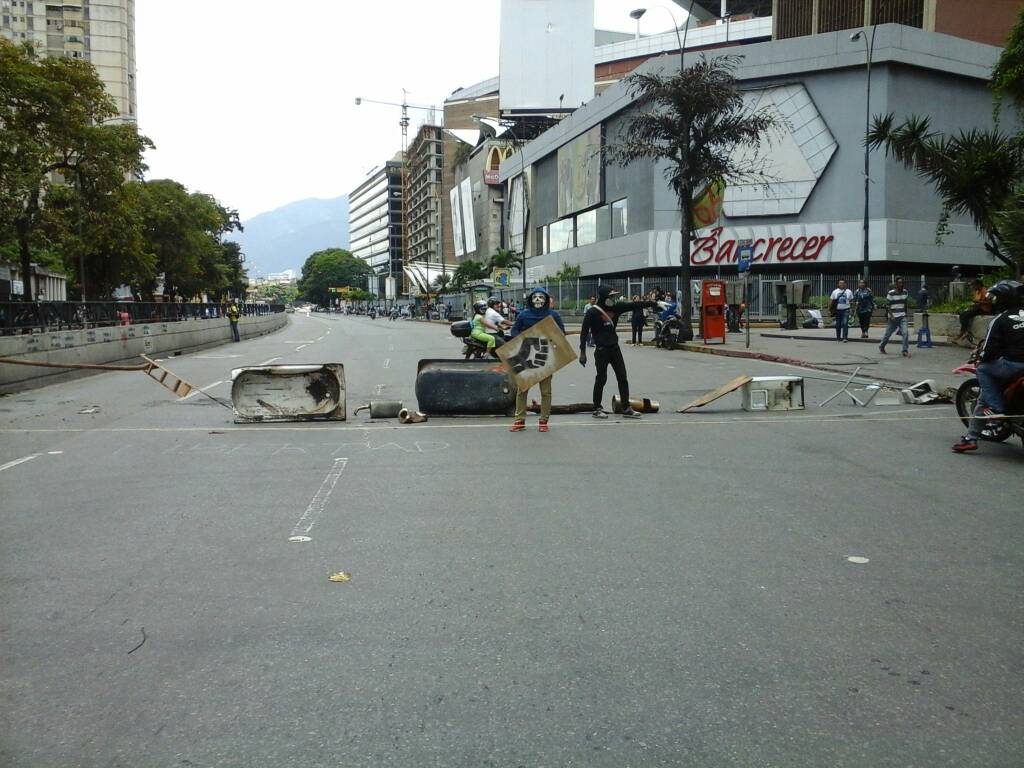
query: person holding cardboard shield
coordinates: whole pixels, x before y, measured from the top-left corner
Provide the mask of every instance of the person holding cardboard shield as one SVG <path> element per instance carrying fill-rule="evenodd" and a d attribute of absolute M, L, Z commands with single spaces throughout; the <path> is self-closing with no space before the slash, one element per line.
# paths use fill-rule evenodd
<path fill-rule="evenodd" d="M 524 309 L 518 313 L 516 320 L 509 333 L 510 337 L 514 338 L 524 331 L 548 317 L 552 318 L 564 334 L 565 330 L 561 315 L 550 307 L 551 299 L 549 294 L 541 288 L 536 288 L 529 294 Z M 539 424 L 539 432 L 547 432 L 552 403 L 551 375 L 539 381 L 541 396 L 541 410 Z M 528 390 L 518 390 L 517 394 L 514 421 L 509 431 L 516 432 L 525 430 L 525 419 Z"/>
<path fill-rule="evenodd" d="M 610 364 L 615 373 L 625 418 L 639 419 L 641 415 L 630 406 L 629 388 L 626 369 L 615 328 L 620 315 L 634 310 L 659 306 L 658 301 L 616 302 L 615 298 L 620 293 L 609 286 L 601 285 L 598 290 L 597 302 L 584 316 L 581 332 L 579 363 L 585 367 L 587 362 L 586 339 L 590 336 L 596 344 L 595 357 L 596 376 L 593 393 L 594 418 L 605 419 L 607 415 L 602 407 L 603 389 L 607 379 L 607 369 Z"/>

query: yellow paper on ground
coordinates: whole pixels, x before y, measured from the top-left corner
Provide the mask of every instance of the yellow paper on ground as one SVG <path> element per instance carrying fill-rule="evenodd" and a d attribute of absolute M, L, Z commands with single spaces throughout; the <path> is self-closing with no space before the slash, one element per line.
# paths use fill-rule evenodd
<path fill-rule="evenodd" d="M 524 391 L 577 359 L 577 353 L 552 317 L 548 316 L 497 349 L 497 355 L 508 367 L 515 384 L 520 391 Z"/>

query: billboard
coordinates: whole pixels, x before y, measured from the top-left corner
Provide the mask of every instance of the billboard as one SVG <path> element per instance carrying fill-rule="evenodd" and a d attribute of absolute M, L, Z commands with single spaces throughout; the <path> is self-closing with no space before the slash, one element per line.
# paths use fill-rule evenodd
<path fill-rule="evenodd" d="M 574 110 L 594 97 L 594 0 L 501 0 L 499 72 L 499 108 L 503 114 L 543 114 Z"/>
<path fill-rule="evenodd" d="M 472 254 L 477 250 L 477 246 L 475 238 L 475 227 L 472 192 L 470 178 L 462 179 L 462 181 L 459 186 L 462 208 L 462 221 L 464 229 L 464 245 L 466 254 Z"/>
<path fill-rule="evenodd" d="M 562 217 L 599 204 L 602 200 L 601 172 L 602 168 L 601 147 L 601 126 L 597 125 L 561 147 L 557 151 L 557 176 L 558 216 Z"/>
<path fill-rule="evenodd" d="M 460 257 L 464 255 L 465 251 L 462 224 L 462 211 L 459 198 L 459 188 L 456 186 L 449 190 L 450 200 L 450 207 L 452 219 L 452 226 L 454 245 L 454 249 L 456 257 Z"/>

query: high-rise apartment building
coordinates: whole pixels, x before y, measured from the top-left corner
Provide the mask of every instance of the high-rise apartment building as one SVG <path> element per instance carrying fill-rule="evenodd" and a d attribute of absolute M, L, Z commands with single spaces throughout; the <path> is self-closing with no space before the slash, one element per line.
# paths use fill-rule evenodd
<path fill-rule="evenodd" d="M 406 248 L 409 261 L 433 266 L 442 271 L 454 261 L 454 247 L 450 237 L 442 238 L 443 223 L 451 220 L 450 202 L 442 190 L 450 189 L 454 181 L 451 165 L 444 162 L 446 153 L 452 153 L 458 142 L 440 126 L 424 124 L 410 144 L 407 155 L 406 190 L 407 194 L 406 209 L 407 240 Z"/>
<path fill-rule="evenodd" d="M 349 195 L 349 226 L 350 250 L 353 255 L 364 260 L 375 272 L 367 289 L 379 296 L 393 299 L 403 285 L 402 244 L 402 204 L 401 157 L 400 153 L 396 158 L 373 170 Z"/>
<path fill-rule="evenodd" d="M 94 66 L 116 104 L 121 119 L 134 120 L 137 114 L 135 72 L 135 0 L 64 0 L 60 2 L 47 2 L 43 0 L 0 0 L 0 35 L 16 43 L 32 43 L 39 55 L 51 57 L 68 57 L 86 60 Z"/>

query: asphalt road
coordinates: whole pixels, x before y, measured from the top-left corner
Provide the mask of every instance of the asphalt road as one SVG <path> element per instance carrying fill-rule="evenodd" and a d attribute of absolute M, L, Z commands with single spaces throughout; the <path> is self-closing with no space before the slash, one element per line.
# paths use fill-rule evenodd
<path fill-rule="evenodd" d="M 961 430 L 949 406 L 858 409 L 839 401 L 816 408 L 838 385 L 807 380 L 809 409 L 772 415 L 743 412 L 736 393 L 690 415 L 674 408 L 740 374 L 794 373 L 794 369 L 752 361 L 625 347 L 634 393 L 660 399 L 664 411 L 638 422 L 555 416 L 550 434 L 507 432 L 507 418 L 432 419 L 426 424 L 370 423 L 365 413 L 338 425 L 234 425 L 230 411 L 200 394 L 181 402 L 139 373 L 106 374 L 0 398 L 0 760 L 3 766 L 567 766 L 1018 766 L 1024 764 L 1021 524 L 1024 454 L 1018 441 L 958 457 L 948 447 Z M 166 366 L 215 397 L 228 398 L 231 367 L 267 362 L 344 362 L 350 409 L 373 396 L 412 403 L 416 361 L 458 353 L 457 343 L 438 325 L 313 315 L 269 336 L 170 359 Z M 594 370 L 573 365 L 555 378 L 555 402 L 587 401 Z M 288 542 L 300 522 L 310 524 L 308 543 Z M 352 574 L 347 584 L 327 580 L 337 570 Z"/>

